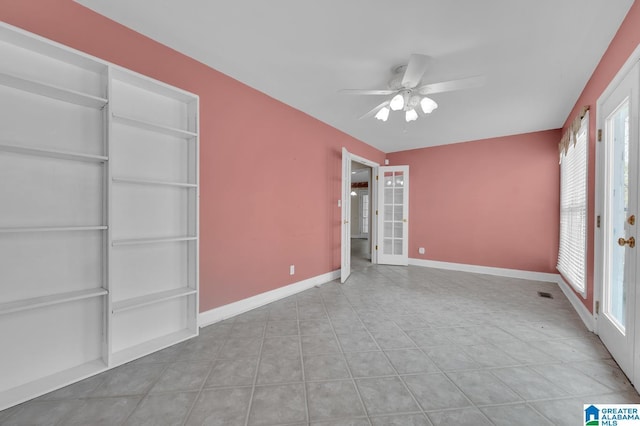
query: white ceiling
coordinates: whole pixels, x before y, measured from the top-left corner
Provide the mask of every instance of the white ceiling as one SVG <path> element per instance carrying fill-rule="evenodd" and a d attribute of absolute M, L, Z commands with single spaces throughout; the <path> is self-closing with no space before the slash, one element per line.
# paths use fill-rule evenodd
<path fill-rule="evenodd" d="M 385 152 L 390 152 L 556 128 L 561 127 L 634 0 L 346 0 L 305 1 L 301 0 L 76 0 L 81 4 L 206 64 Z M 372 118 L 358 120 L 361 116 L 387 98 L 376 96 L 350 96 L 339 93 L 342 88 L 385 89 L 394 67 L 406 63 L 411 52 L 430 55 L 434 60 L 421 82 L 428 83 L 479 75 L 486 75 L 486 84 L 481 88 L 432 95 L 441 107 L 428 116 L 407 124 L 400 112 L 393 113 L 386 123 Z"/>

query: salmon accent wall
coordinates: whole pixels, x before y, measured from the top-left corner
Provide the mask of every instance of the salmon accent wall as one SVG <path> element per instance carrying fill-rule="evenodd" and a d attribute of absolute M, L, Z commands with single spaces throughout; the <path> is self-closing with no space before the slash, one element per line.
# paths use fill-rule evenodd
<path fill-rule="evenodd" d="M 393 153 L 386 155 L 393 165 L 408 164 L 410 168 L 409 229 L 409 257 L 420 259 L 549 273 L 555 273 L 558 249 L 559 211 L 559 173 L 557 144 L 561 136 L 560 129 Z M 418 254 L 418 247 L 425 247 L 425 255 Z"/>
<path fill-rule="evenodd" d="M 0 20 L 199 95 L 200 99 L 201 170 L 200 311 L 204 311 L 339 269 L 340 265 L 340 209 L 337 203 L 341 196 L 341 150 L 343 146 L 353 153 L 379 163 L 385 159 L 383 153 L 307 115 L 242 84 L 215 70 L 87 9 L 71 0 L 1 0 L 0 5 Z M 296 275 L 289 276 L 289 264 L 295 264 Z"/>
<path fill-rule="evenodd" d="M 563 131 L 565 131 L 570 123 L 579 112 L 582 107 L 586 105 L 590 106 L 589 152 L 588 189 L 588 215 L 587 222 L 588 226 L 587 280 L 586 298 L 582 298 L 581 294 L 575 293 L 589 311 L 593 313 L 594 287 L 594 236 L 595 194 L 595 152 L 596 120 L 597 113 L 596 104 L 598 99 L 635 49 L 640 43 L 640 2 L 635 0 L 626 17 L 599 63 L 564 124 Z"/>

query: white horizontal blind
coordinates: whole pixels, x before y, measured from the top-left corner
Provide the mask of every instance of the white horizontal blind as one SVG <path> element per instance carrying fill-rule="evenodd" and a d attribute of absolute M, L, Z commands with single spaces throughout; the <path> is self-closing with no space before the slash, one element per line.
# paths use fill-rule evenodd
<path fill-rule="evenodd" d="M 584 295 L 586 287 L 586 252 L 587 230 L 587 175 L 588 145 L 588 111 L 582 120 L 580 128 L 575 137 L 575 144 L 571 143 L 565 155 L 561 153 L 560 206 L 560 224 L 559 251 L 557 269 L 563 276 L 576 290 Z"/>

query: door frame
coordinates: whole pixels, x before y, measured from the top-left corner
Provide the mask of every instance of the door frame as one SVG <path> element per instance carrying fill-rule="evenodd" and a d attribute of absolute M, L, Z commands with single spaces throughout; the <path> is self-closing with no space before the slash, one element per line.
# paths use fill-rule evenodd
<path fill-rule="evenodd" d="M 377 198 L 378 182 L 376 178 L 380 164 L 361 156 L 352 153 L 343 147 L 342 150 L 342 156 L 348 155 L 350 165 L 352 161 L 371 167 L 372 170 L 369 202 L 371 211 L 371 224 L 370 233 L 371 255 L 371 263 L 376 264 L 378 260 L 376 247 L 377 241 L 377 230 L 378 216 L 374 214 L 375 206 L 377 206 Z M 343 266 L 343 261 L 348 254 L 350 257 L 350 252 L 346 254 L 346 249 L 351 244 L 345 244 L 344 237 L 345 239 L 344 225 L 345 218 L 344 211 L 350 211 L 351 203 L 350 191 L 345 194 L 347 186 L 347 179 L 349 189 L 351 185 L 351 174 L 345 177 L 344 170 L 342 170 L 341 186 L 342 190 L 341 211 L 341 283 L 347 279 L 344 276 L 345 272 Z M 345 275 L 349 275 L 350 271 Z M 350 220 L 350 218 L 345 219 Z"/>
<path fill-rule="evenodd" d="M 604 117 L 602 112 L 603 104 L 607 100 L 640 60 L 640 44 L 629 57 L 598 98 L 596 104 L 595 131 L 589 130 L 594 136 L 595 144 L 595 196 L 593 224 L 594 234 L 594 274 L 593 303 L 592 310 L 594 321 L 594 332 L 599 335 L 599 319 L 604 288 L 604 257 L 606 253 L 604 249 L 604 228 L 599 226 L 598 222 L 603 218 L 605 207 L 605 153 L 604 146 L 598 139 L 597 132 L 604 128 Z M 640 385 L 640 344 L 639 340 L 640 334 L 637 329 L 633 341 L 634 348 L 633 363 L 634 377 L 628 378 L 636 385 Z M 640 313 L 640 291 L 636 291 L 636 298 L 627 302 L 634 305 L 636 316 Z M 640 163 L 636 166 L 640 168 Z M 636 256 L 639 261 L 640 256 Z"/>

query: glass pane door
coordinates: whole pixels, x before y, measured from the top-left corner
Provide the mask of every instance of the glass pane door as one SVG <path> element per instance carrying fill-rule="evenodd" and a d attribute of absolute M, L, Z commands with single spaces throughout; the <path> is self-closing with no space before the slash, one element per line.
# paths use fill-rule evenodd
<path fill-rule="evenodd" d="M 381 226 L 379 244 L 379 263 L 387 264 L 408 265 L 408 243 L 407 239 L 408 233 L 408 166 L 396 166 L 392 167 L 380 167 L 379 188 L 380 193 L 379 198 L 380 205 L 378 210 L 381 217 L 379 222 Z"/>
<path fill-rule="evenodd" d="M 638 92 L 640 88 L 640 63 L 636 64 L 612 89 L 598 101 L 599 126 L 602 130 L 602 142 L 596 142 L 599 175 L 598 180 L 602 203 L 599 207 L 602 214 L 601 229 L 596 227 L 596 239 L 601 232 L 600 244 L 595 246 L 602 273 L 595 276 L 595 280 L 601 280 L 601 292 L 595 293 L 596 303 L 600 301 L 602 308 L 596 315 L 597 333 L 617 363 L 637 387 L 640 382 L 640 365 L 636 365 L 636 322 L 637 266 L 640 254 L 636 246 L 639 184 L 638 186 L 638 160 L 639 156 L 638 141 Z"/>
<path fill-rule="evenodd" d="M 611 153 L 609 165 L 611 186 L 609 192 L 608 239 L 607 243 L 610 255 L 608 273 L 609 277 L 605 281 L 605 289 L 604 312 L 623 334 L 625 333 L 626 296 L 625 271 L 629 269 L 626 260 L 629 244 L 628 239 L 632 237 L 628 229 L 630 220 L 629 201 L 629 102 L 627 98 L 608 118 L 606 124 L 607 136 L 611 142 Z"/>

